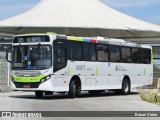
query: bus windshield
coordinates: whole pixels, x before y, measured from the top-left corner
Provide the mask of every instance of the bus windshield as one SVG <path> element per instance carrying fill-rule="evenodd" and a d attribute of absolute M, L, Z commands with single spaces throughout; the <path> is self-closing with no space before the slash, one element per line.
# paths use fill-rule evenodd
<path fill-rule="evenodd" d="M 37 45 L 23 45 L 13 46 L 13 62 L 12 69 L 17 70 L 39 70 L 48 69 L 50 68 L 52 64 L 51 60 L 52 56 L 52 51 L 50 50 L 52 50 L 50 45 L 43 45 L 39 44 Z"/>

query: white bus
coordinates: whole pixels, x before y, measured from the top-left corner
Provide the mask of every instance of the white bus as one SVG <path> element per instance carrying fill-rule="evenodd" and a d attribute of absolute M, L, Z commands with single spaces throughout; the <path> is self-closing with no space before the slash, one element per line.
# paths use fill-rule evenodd
<path fill-rule="evenodd" d="M 81 95 L 81 91 L 89 91 L 89 93 L 98 93 L 102 92 L 106 90 L 113 90 L 119 93 L 125 94 L 129 94 L 132 88 L 152 84 L 153 78 L 153 67 L 152 50 L 150 46 L 143 45 L 139 45 L 134 43 L 128 43 L 123 40 L 115 39 L 105 39 L 101 37 L 94 38 L 76 37 L 70 36 L 60 35 L 53 33 L 48 33 L 44 34 L 28 34 L 18 35 L 14 37 L 13 43 L 11 48 L 6 51 L 6 60 L 11 63 L 12 68 L 11 77 L 11 87 L 13 90 L 28 91 L 34 91 L 37 97 L 42 97 L 45 93 L 47 94 L 55 92 L 62 93 L 68 92 L 69 96 L 73 98 Z M 9 59 L 8 54 L 11 49 L 12 57 L 13 58 Z"/>

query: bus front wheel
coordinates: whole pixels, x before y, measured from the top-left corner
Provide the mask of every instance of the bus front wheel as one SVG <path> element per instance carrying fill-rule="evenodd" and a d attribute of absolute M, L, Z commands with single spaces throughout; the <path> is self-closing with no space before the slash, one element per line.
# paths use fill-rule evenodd
<path fill-rule="evenodd" d="M 69 87 L 69 92 L 68 93 L 69 97 L 73 98 L 78 97 L 81 95 L 81 90 L 79 85 L 77 84 L 76 84 L 75 80 L 72 80 Z"/>

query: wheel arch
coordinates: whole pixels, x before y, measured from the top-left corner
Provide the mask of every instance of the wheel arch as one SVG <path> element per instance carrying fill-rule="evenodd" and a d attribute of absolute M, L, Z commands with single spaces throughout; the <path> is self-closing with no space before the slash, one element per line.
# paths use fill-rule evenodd
<path fill-rule="evenodd" d="M 69 84 L 69 86 L 74 79 L 75 83 L 76 84 L 81 87 L 81 80 L 79 76 L 77 75 L 76 75 L 72 76 L 72 77 Z"/>
<path fill-rule="evenodd" d="M 129 94 L 131 91 L 131 81 L 129 76 L 127 75 L 125 75 L 122 81 L 122 84 L 123 84 L 123 81 L 126 80 L 129 82 Z M 123 86 L 123 85 L 122 85 L 122 86 Z"/>
<path fill-rule="evenodd" d="M 129 82 L 131 88 L 131 81 L 129 76 L 127 75 L 125 75 L 122 81 L 122 84 L 124 80 L 127 79 Z"/>
<path fill-rule="evenodd" d="M 68 95 L 72 98 L 79 97 L 81 94 L 81 81 L 79 76 L 76 75 L 72 77 L 69 84 L 69 90 Z"/>

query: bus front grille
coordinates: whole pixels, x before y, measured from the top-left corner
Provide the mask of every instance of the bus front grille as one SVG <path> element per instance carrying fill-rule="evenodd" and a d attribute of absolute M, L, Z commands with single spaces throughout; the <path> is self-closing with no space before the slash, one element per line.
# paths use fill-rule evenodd
<path fill-rule="evenodd" d="M 36 71 L 32 72 L 34 71 L 30 72 L 24 72 L 19 71 L 15 72 L 15 75 L 19 77 L 24 77 L 28 76 L 29 77 L 33 77 L 40 76 L 42 74 L 38 71 Z"/>
<path fill-rule="evenodd" d="M 18 88 L 38 88 L 40 84 L 39 82 L 31 83 L 24 83 L 16 82 L 14 83 L 17 89 Z"/>

